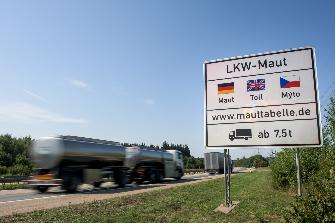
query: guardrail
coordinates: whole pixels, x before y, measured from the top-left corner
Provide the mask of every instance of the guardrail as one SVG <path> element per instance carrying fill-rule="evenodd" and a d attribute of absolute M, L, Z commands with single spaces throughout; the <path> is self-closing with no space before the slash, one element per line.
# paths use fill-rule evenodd
<path fill-rule="evenodd" d="M 4 184 L 9 183 L 19 183 L 29 179 L 29 176 L 0 176 L 0 183 Z"/>
<path fill-rule="evenodd" d="M 190 175 L 198 173 L 204 173 L 205 172 L 204 169 L 185 169 L 184 172 L 186 174 L 190 174 Z"/>

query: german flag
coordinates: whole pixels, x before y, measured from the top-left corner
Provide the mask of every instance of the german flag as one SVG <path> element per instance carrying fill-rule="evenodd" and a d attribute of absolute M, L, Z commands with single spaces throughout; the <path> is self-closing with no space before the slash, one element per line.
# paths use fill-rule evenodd
<path fill-rule="evenodd" d="M 218 94 L 227 94 L 234 93 L 234 82 L 230 82 L 232 83 L 226 83 L 218 84 Z"/>

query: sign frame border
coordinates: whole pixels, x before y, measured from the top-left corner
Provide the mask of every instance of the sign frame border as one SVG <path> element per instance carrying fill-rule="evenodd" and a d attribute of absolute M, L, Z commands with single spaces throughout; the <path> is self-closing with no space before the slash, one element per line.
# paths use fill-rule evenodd
<path fill-rule="evenodd" d="M 307 47 L 291 48 L 288 49 L 261 53 L 233 57 L 215 60 L 211 60 L 203 62 L 203 73 L 205 82 L 204 95 L 204 136 L 205 148 L 209 149 L 230 148 L 230 147 L 234 148 L 238 147 L 261 148 L 277 147 L 284 148 L 291 148 L 314 147 L 321 147 L 323 144 L 322 129 L 320 104 L 319 97 L 318 86 L 317 69 L 316 65 L 315 48 L 310 46 L 305 46 Z M 217 63 L 236 60 L 271 55 L 299 51 L 303 50 L 311 50 L 312 67 L 313 71 L 314 89 L 314 93 L 317 112 L 318 144 L 289 144 L 291 145 L 283 144 L 278 144 L 256 145 L 230 145 L 212 146 L 208 146 L 208 136 L 207 113 L 207 64 Z"/>

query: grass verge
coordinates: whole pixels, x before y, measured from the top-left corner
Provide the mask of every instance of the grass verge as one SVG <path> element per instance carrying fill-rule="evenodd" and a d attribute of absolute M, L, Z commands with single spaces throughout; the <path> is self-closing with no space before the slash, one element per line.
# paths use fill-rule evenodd
<path fill-rule="evenodd" d="M 157 191 L 126 197 L 93 202 L 47 210 L 37 211 L 30 213 L 11 216 L 0 218 L 0 221 L 7 222 L 283 222 L 283 211 L 293 199 L 291 195 L 285 192 L 273 190 L 271 186 L 271 172 L 267 169 L 263 169 L 250 173 L 236 175 L 232 179 L 232 199 L 240 201 L 240 205 L 228 214 L 218 213 L 212 211 L 224 201 L 224 196 L 223 179 L 218 179 L 192 185 L 188 185 L 166 190 Z"/>
<path fill-rule="evenodd" d="M 5 184 L 0 184 L 0 190 L 8 190 L 23 189 L 29 188 L 30 187 L 26 184 L 22 183 L 7 183 Z"/>

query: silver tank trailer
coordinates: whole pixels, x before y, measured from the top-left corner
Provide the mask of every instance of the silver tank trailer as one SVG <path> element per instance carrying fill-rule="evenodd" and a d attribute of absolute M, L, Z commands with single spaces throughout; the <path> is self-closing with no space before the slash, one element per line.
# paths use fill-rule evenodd
<path fill-rule="evenodd" d="M 140 164 L 149 163 L 160 163 L 164 164 L 164 162 L 168 160 L 171 161 L 173 160 L 173 154 L 168 152 L 154 150 L 146 149 L 142 149 L 139 147 L 127 147 L 127 153 L 126 151 L 127 156 L 125 166 L 126 166 L 131 169 L 133 169 L 137 164 L 142 163 Z"/>
<path fill-rule="evenodd" d="M 84 164 L 89 164 L 93 162 L 98 162 L 106 165 L 120 163 L 121 167 L 124 163 L 126 156 L 126 148 L 115 142 L 72 136 L 57 136 L 55 137 L 43 137 L 36 141 L 34 141 L 30 149 L 30 153 L 32 160 L 39 168 L 46 169 L 51 169 L 56 167 L 63 161 Z"/>

